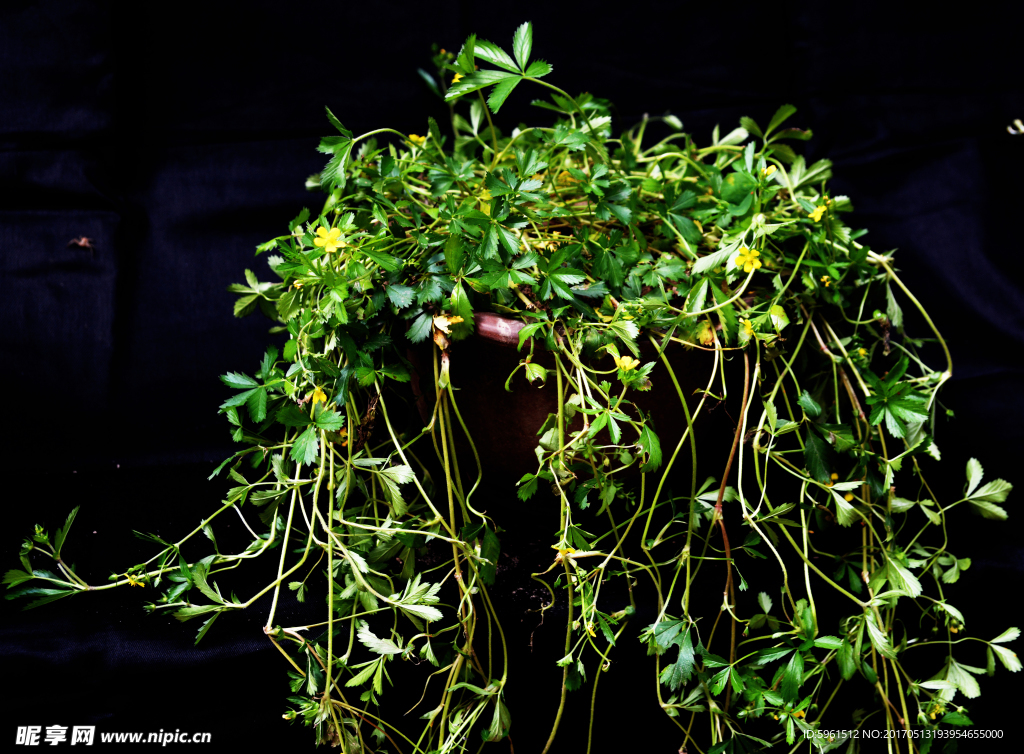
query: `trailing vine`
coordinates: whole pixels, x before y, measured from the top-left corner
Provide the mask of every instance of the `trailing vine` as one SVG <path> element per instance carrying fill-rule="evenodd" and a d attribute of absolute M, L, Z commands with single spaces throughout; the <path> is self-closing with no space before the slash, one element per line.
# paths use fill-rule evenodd
<path fill-rule="evenodd" d="M 797 109 L 783 105 L 764 129 L 752 120 L 700 147 L 673 116 L 647 118 L 614 136 L 609 102 L 586 93 L 574 97 L 546 81 L 552 66 L 532 58 L 532 27 L 525 23 L 514 32 L 513 53 L 471 36 L 458 54 L 438 51 L 426 83 L 451 106 L 450 135 L 429 118 L 425 136 L 380 129 L 356 137 L 329 111 L 335 133 L 319 143 L 330 162 L 306 183 L 328 194 L 320 213 L 301 212 L 282 235 L 259 246 L 271 272 L 232 286 L 237 317 L 261 310 L 287 340 L 267 349 L 255 372 L 222 375 L 231 394 L 220 407 L 240 448 L 214 471 L 233 480 L 222 504 L 177 542 L 145 534 L 157 548 L 153 557 L 92 586 L 62 558 L 76 509 L 52 537 L 41 527 L 24 543 L 21 568 L 5 574 L 10 597 L 32 597 L 30 606 L 122 586 L 147 586 L 160 593 L 148 609 L 201 623 L 197 643 L 221 616 L 270 600 L 264 631 L 288 669 L 293 694 L 286 716 L 313 726 L 318 740 L 346 751 L 457 752 L 513 733 L 508 642 L 491 594 L 502 549 L 502 514 L 480 498 L 490 462 L 458 403 L 473 390 L 473 375 L 460 370 L 460 350 L 485 311 L 511 318 L 520 360 L 505 386 L 535 385 L 558 406 L 537 429 L 536 460 L 512 491 L 541 526 L 557 527 L 550 567 L 533 575 L 549 596 L 542 613 L 562 599 L 568 609 L 559 701 L 544 752 L 553 750 L 568 695 L 589 684 L 592 702 L 621 642 L 641 640 L 652 654 L 650 698 L 677 726 L 680 747 L 713 754 L 809 744 L 824 751 L 847 742 L 815 733 L 842 728 L 832 703 L 843 683 L 860 684 L 873 707 L 857 722 L 907 734 L 888 741 L 891 751 L 929 751 L 935 730 L 971 724 L 962 701 L 979 696 L 978 674 L 1022 665 L 1005 645 L 1021 633 L 1015 627 L 990 640 L 967 635 L 965 617 L 943 594 L 971 564 L 950 551 L 949 523 L 954 507 L 1002 520 L 1009 483 L 984 480 L 982 465 L 971 458 L 963 491 L 931 489 L 922 471 L 941 455 L 934 439 L 939 389 L 953 374 L 947 343 L 899 275 L 892 254 L 874 252 L 844 220 L 852 202 L 829 192 L 830 162 L 808 163 L 790 146 L 813 135 L 785 125 Z M 519 84 L 541 87 L 552 123 L 504 131 L 491 119 Z M 305 601 L 313 584 L 326 586 L 324 621 L 281 626 L 277 612 L 285 592 Z M 229 572 L 257 558 L 277 560 L 276 577 L 240 597 L 221 590 Z M 387 706 L 389 687 L 398 673 L 424 683 L 416 729 Z M 713 408 L 730 400 L 730 443 L 698 448 L 697 433 Z M 223 515 L 240 517 L 253 539 L 240 553 L 220 552 L 213 532 Z M 655 386 L 677 403 L 686 421 L 672 429 L 636 402 Z M 944 658 L 925 672 L 910 662 L 925 645 L 944 649 Z M 181 548 L 203 533 L 214 551 L 199 560 L 186 559 Z M 921 315 L 927 337 L 906 333 L 900 301 Z M 936 370 L 920 355 L 926 342 L 940 347 L 945 362 Z M 679 364 L 700 368 L 700 389 L 688 392 Z M 779 588 L 752 594 L 753 566 Z M 709 609 L 697 600 L 698 588 L 722 597 Z M 968 665 L 984 645 L 988 668 Z M 655 602 L 638 606 L 634 584 Z M 413 382 L 427 418 L 414 411 Z M 30 561 L 50 557 L 50 571 Z"/>

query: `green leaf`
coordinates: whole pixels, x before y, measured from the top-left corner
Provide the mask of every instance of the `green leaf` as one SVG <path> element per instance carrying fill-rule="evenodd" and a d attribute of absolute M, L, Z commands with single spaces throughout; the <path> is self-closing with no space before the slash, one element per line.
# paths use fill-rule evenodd
<path fill-rule="evenodd" d="M 887 301 L 887 316 L 894 328 L 899 329 L 903 328 L 903 316 L 902 311 L 894 296 L 890 285 L 887 283 L 886 287 Z"/>
<path fill-rule="evenodd" d="M 513 38 L 513 51 L 520 70 L 526 70 L 532 50 L 532 24 L 529 22 L 525 22 L 516 29 Z"/>
<path fill-rule="evenodd" d="M 660 467 L 662 460 L 662 452 L 659 438 L 654 432 L 649 425 L 645 424 L 640 433 L 637 444 L 647 455 L 647 461 L 641 466 L 640 471 L 645 472 L 653 471 Z"/>
<path fill-rule="evenodd" d="M 507 73 L 491 70 L 481 70 L 465 76 L 458 83 L 451 85 L 444 99 L 449 101 L 458 97 L 498 83 L 509 79 L 520 80 L 518 73 Z"/>
<path fill-rule="evenodd" d="M 338 431 L 344 424 L 344 416 L 330 409 L 321 409 L 316 414 L 315 425 L 320 429 L 328 431 Z"/>
<path fill-rule="evenodd" d="M 475 45 L 475 53 L 476 57 L 481 58 L 493 64 L 512 72 L 517 72 L 519 71 L 514 60 L 502 49 L 489 41 L 477 39 Z"/>
<path fill-rule="evenodd" d="M 353 142 L 347 140 L 344 144 L 340 144 L 335 148 L 335 153 L 321 172 L 321 184 L 333 188 L 344 188 L 347 181 L 345 170 L 352 150 Z"/>
<path fill-rule="evenodd" d="M 839 664 L 841 675 L 844 680 L 849 680 L 856 674 L 857 666 L 853 648 L 848 639 L 843 638 L 842 644 L 837 653 L 837 660 Z"/>
<path fill-rule="evenodd" d="M 843 640 L 834 636 L 819 636 L 814 641 L 814 646 L 820 648 L 831 650 L 836 650 L 840 649 L 843 643 Z"/>
<path fill-rule="evenodd" d="M 545 61 L 541 60 L 534 60 L 525 71 L 527 77 L 536 78 L 540 78 L 550 73 L 554 69 L 551 65 Z"/>
<path fill-rule="evenodd" d="M 738 251 L 741 242 L 737 241 L 699 259 L 698 259 L 691 270 L 691 275 L 695 275 L 700 274 L 726 264 L 731 256 Z"/>
<path fill-rule="evenodd" d="M 413 288 L 393 282 L 386 287 L 388 297 L 394 305 L 400 309 L 407 308 L 413 303 L 415 296 L 415 292 Z"/>
<path fill-rule="evenodd" d="M 313 423 L 312 419 L 302 410 L 294 404 L 290 404 L 276 412 L 276 418 L 278 422 L 288 427 L 306 427 Z"/>
<path fill-rule="evenodd" d="M 797 112 L 797 108 L 790 104 L 784 104 L 775 112 L 764 133 L 766 137 L 773 131 L 790 117 Z"/>
<path fill-rule="evenodd" d="M 814 418 L 821 416 L 822 412 L 822 408 L 810 395 L 805 389 L 799 397 L 797 402 L 804 410 L 809 417 Z"/>
<path fill-rule="evenodd" d="M 674 692 L 685 685 L 690 679 L 694 671 L 695 658 L 689 628 L 683 634 L 682 641 L 676 640 L 679 647 L 679 654 L 676 662 L 664 669 L 659 680 Z"/>
<path fill-rule="evenodd" d="M 352 132 L 346 129 L 336 117 L 329 108 L 325 106 L 327 117 L 332 126 L 336 128 L 345 138 L 350 139 L 353 137 Z M 302 223 L 305 219 L 297 221 Z M 307 218 L 308 216 L 308 210 L 307 212 Z"/>
<path fill-rule="evenodd" d="M 208 570 L 214 556 L 209 556 L 194 564 L 190 570 L 194 583 L 206 597 L 217 603 L 223 604 L 224 600 L 214 589 L 210 587 L 207 581 Z"/>
<path fill-rule="evenodd" d="M 493 585 L 495 581 L 497 565 L 500 554 L 500 542 L 495 532 L 489 528 L 485 528 L 482 539 L 480 553 L 482 558 L 490 562 L 481 565 L 479 569 L 481 580 L 488 585 Z"/>
<path fill-rule="evenodd" d="M 878 627 L 872 614 L 868 613 L 865 618 L 865 623 L 867 627 L 871 643 L 878 652 L 888 659 L 892 660 L 896 659 L 896 654 L 891 645 L 885 633 Z"/>
<path fill-rule="evenodd" d="M 261 387 L 252 391 L 249 395 L 246 404 L 250 417 L 254 423 L 258 424 L 264 421 L 266 414 L 268 395 L 265 388 Z"/>
<path fill-rule="evenodd" d="M 804 449 L 805 466 L 813 479 L 824 484 L 829 484 L 834 454 L 831 445 L 814 430 L 809 430 Z"/>
<path fill-rule="evenodd" d="M 970 726 L 974 724 L 973 721 L 961 712 L 960 712 L 954 710 L 946 713 L 938 722 L 957 726 Z"/>
<path fill-rule="evenodd" d="M 913 598 L 919 596 L 922 591 L 922 587 L 919 581 L 911 572 L 895 559 L 886 551 L 885 556 L 887 564 L 888 574 L 889 581 L 893 588 L 898 590 Z"/>
<path fill-rule="evenodd" d="M 490 724 L 486 731 L 482 731 L 482 736 L 485 741 L 497 741 L 503 739 L 509 732 L 511 725 L 511 714 L 499 695 L 496 699 L 495 703 L 495 707 Z"/>
<path fill-rule="evenodd" d="M 791 657 L 784 672 L 780 689 L 784 698 L 788 701 L 795 701 L 798 696 L 799 690 L 803 683 L 804 679 L 804 660 L 802 655 L 799 651 L 795 651 Z"/>
<path fill-rule="evenodd" d="M 294 442 L 290 450 L 289 456 L 296 462 L 307 465 L 311 464 L 317 459 L 319 452 L 319 442 L 317 430 L 311 426 L 306 429 Z"/>
<path fill-rule="evenodd" d="M 990 642 L 993 643 L 1007 643 L 1016 640 L 1021 634 L 1021 629 L 1012 626 Z"/>
<path fill-rule="evenodd" d="M 62 546 L 73 522 L 79 510 L 80 506 L 76 506 L 69 514 L 63 527 L 59 528 L 55 534 L 54 543 L 55 556 L 59 557 L 61 552 Z"/>
<path fill-rule="evenodd" d="M 462 240 L 459 235 L 452 233 L 448 238 L 444 247 L 444 253 L 447 268 L 450 274 L 455 275 L 461 271 L 465 255 Z"/>
<path fill-rule="evenodd" d="M 982 465 L 976 458 L 971 458 L 967 464 L 967 474 L 968 484 L 966 494 L 969 498 L 973 492 L 978 486 L 982 480 L 984 472 Z"/>
<path fill-rule="evenodd" d="M 496 85 L 489 96 L 487 101 L 490 109 L 493 113 L 497 114 L 509 95 L 522 79 L 520 78 L 507 78 Z"/>
<path fill-rule="evenodd" d="M 1012 489 L 1012 484 L 1001 479 L 998 479 L 986 484 L 968 497 L 968 501 L 979 502 L 1000 503 L 1005 501 L 1009 493 Z"/>
<path fill-rule="evenodd" d="M 361 685 L 370 679 L 376 671 L 383 659 L 379 658 L 369 663 L 358 673 L 346 682 L 345 687 L 353 687 Z"/>
<path fill-rule="evenodd" d="M 235 372 L 228 372 L 227 374 L 220 376 L 221 381 L 229 387 L 237 389 L 247 389 L 259 387 L 259 382 L 252 378 L 244 374 Z"/>
<path fill-rule="evenodd" d="M 369 649 L 374 652 L 381 655 L 388 655 L 401 654 L 403 649 L 389 639 L 383 639 L 379 638 L 371 632 L 366 621 L 360 621 L 357 636 L 360 642 Z"/>
<path fill-rule="evenodd" d="M 451 325 L 451 332 L 455 340 L 461 339 L 472 333 L 474 329 L 474 318 L 473 309 L 462 283 L 458 282 L 451 293 L 451 305 L 452 313 L 463 318 L 463 322 Z"/>
<path fill-rule="evenodd" d="M 763 133 L 757 124 L 751 117 L 744 116 L 739 119 L 739 121 L 742 127 L 750 133 L 763 138 Z"/>
<path fill-rule="evenodd" d="M 200 629 L 197 634 L 194 645 L 198 645 L 201 640 L 207 633 L 212 626 L 217 617 L 221 614 L 222 610 L 212 613 L 211 617 L 204 621 Z"/>
<path fill-rule="evenodd" d="M 1011 672 L 1017 672 L 1021 670 L 1023 666 L 1016 653 L 1012 652 L 1009 648 L 993 645 L 989 647 L 996 655 L 1005 668 Z"/>

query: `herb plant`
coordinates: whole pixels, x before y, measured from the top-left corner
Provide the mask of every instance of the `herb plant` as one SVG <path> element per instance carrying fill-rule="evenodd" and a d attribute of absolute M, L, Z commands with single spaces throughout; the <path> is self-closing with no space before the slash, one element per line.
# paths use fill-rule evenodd
<path fill-rule="evenodd" d="M 534 577 L 568 607 L 559 708 L 550 710 L 552 750 L 567 694 L 589 683 L 593 695 L 620 642 L 641 640 L 652 655 L 651 698 L 678 727 L 679 745 L 701 752 L 754 751 L 780 743 L 799 746 L 806 731 L 849 727 L 831 703 L 843 682 L 860 688 L 869 708 L 859 722 L 909 732 L 970 723 L 961 702 L 979 696 L 977 652 L 1015 673 L 1022 664 L 1006 645 L 1021 633 L 1015 627 L 990 640 L 966 636 L 966 618 L 943 594 L 971 566 L 947 536 L 955 507 L 1002 520 L 1009 483 L 984 480 L 981 463 L 971 458 L 963 491 L 930 488 L 923 469 L 940 454 L 933 438 L 940 388 L 953 374 L 947 343 L 897 273 L 892 255 L 875 252 L 843 221 L 851 200 L 829 193 L 830 162 L 807 163 L 792 147 L 813 134 L 786 125 L 797 109 L 785 104 L 763 128 L 752 120 L 700 147 L 673 116 L 645 119 L 615 136 L 608 102 L 588 94 L 573 96 L 548 82 L 552 66 L 532 56 L 532 27 L 517 28 L 511 52 L 471 35 L 457 55 L 440 50 L 433 59 L 441 77 L 420 73 L 451 108 L 450 135 L 430 118 L 423 136 L 383 128 L 356 137 L 328 110 L 335 133 L 318 144 L 330 161 L 307 183 L 328 193 L 320 213 L 301 212 L 282 235 L 258 246 L 271 271 L 231 287 L 239 318 L 260 309 L 288 339 L 268 348 L 255 372 L 222 375 L 231 393 L 220 408 L 240 449 L 216 468 L 232 481 L 223 503 L 178 542 L 144 534 L 157 546 L 153 557 L 91 587 L 63 558 L 76 509 L 52 536 L 39 527 L 22 547 L 22 569 L 7 571 L 8 597 L 30 597 L 29 608 L 88 591 L 143 585 L 160 595 L 147 608 L 200 624 L 197 643 L 220 617 L 272 595 L 264 631 L 289 668 L 293 694 L 286 717 L 313 726 L 317 740 L 346 751 L 456 752 L 501 740 L 513 732 L 507 641 L 490 596 L 501 551 L 502 512 L 488 511 L 476 493 L 488 470 L 487 451 L 471 443 L 455 388 L 473 391 L 473 375 L 459 372 L 458 341 L 474 337 L 474 317 L 487 310 L 515 319 L 522 359 L 508 384 L 555 392 L 557 409 L 537 430 L 536 462 L 509 491 L 552 536 L 551 567 Z M 657 380 L 669 385 L 687 420 L 678 443 L 662 444 L 666 429 L 633 402 Z M 694 423 L 731 392 L 741 394 L 728 446 L 697 448 Z M 288 589 L 303 601 L 322 572 L 326 586 L 324 621 L 286 627 L 276 622 L 279 597 Z M 502 130 L 493 119 L 510 95 L 533 86 L 551 125 Z M 389 687 L 398 675 L 426 684 L 416 731 L 387 708 Z M 276 578 L 242 597 L 220 589 L 228 572 L 258 558 L 277 560 Z M 685 395 L 671 357 L 690 351 L 710 354 L 702 390 Z M 213 532 L 223 514 L 241 516 L 253 540 L 243 552 L 220 552 Z M 604 598 L 614 580 L 645 584 L 656 619 L 639 626 L 633 589 L 620 604 Z M 428 386 L 428 422 L 403 409 L 413 376 Z M 920 312 L 930 337 L 905 334 L 900 301 Z M 426 374 L 415 375 L 405 351 L 413 343 L 431 348 Z M 944 659 L 925 669 L 907 663 L 926 644 L 945 649 Z M 752 594 L 744 577 L 752 565 L 779 588 Z M 202 532 L 213 552 L 190 561 L 181 548 Z M 892 750 L 928 751 L 931 738 L 891 739 Z M 938 371 L 920 356 L 927 340 L 946 360 Z M 695 613 L 698 591 L 723 595 L 711 609 Z M 847 742 L 813 737 L 810 744 L 825 751 Z M 656 142 L 647 137 L 649 127 L 670 133 Z"/>

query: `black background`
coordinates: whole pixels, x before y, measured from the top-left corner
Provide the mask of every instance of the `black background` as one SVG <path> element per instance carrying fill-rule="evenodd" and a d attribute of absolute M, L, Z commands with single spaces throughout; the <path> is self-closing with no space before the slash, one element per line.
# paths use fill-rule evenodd
<path fill-rule="evenodd" d="M 877 252 L 894 249 L 905 278 L 951 344 L 956 370 L 941 399 L 957 415 L 936 433 L 944 460 L 930 473 L 948 499 L 961 488 L 966 459 L 977 455 L 989 473 L 1019 484 L 1024 377 L 1024 287 L 1019 276 L 1024 139 L 1005 130 L 1024 110 L 1017 37 L 1024 17 L 1022 5 L 972 3 L 947 12 L 913 12 L 896 3 L 814 4 L 625 3 L 501 11 L 494 3 L 257 3 L 153 4 L 7 1 L 0 10 L 0 393 L 3 397 L 3 568 L 17 567 L 16 546 L 36 522 L 55 529 L 74 505 L 82 505 L 67 551 L 94 582 L 139 560 L 147 550 L 131 529 L 181 535 L 222 499 L 224 484 L 205 477 L 233 448 L 216 406 L 227 396 L 217 374 L 254 369 L 267 342 L 267 320 L 233 318 L 227 288 L 248 266 L 265 275 L 253 247 L 279 233 L 302 206 L 320 206 L 302 185 L 325 161 L 314 146 L 327 132 L 325 104 L 356 134 L 381 126 L 424 134 L 427 114 L 446 122 L 446 108 L 422 85 L 415 68 L 429 68 L 431 42 L 456 51 L 470 31 L 508 48 L 515 25 L 534 20 L 534 53 L 555 65 L 550 80 L 571 92 L 589 90 L 616 103 L 616 130 L 633 124 L 644 114 L 675 113 L 701 142 L 717 122 L 727 132 L 743 114 L 764 123 L 784 101 L 800 108 L 791 124 L 815 130 L 814 141 L 800 145 L 809 160 L 827 156 L 834 161 L 833 192 L 850 196 L 857 211 L 850 220 Z M 96 724 L 99 731 L 211 730 L 216 751 L 233 744 L 308 745 L 310 734 L 282 721 L 285 665 L 260 632 L 267 608 L 223 617 L 199 647 L 191 648 L 196 626 L 143 614 L 141 590 L 119 590 L 22 613 L 5 603 L 0 642 L 7 699 L 1 713 L 0 748 L 14 742 L 16 725 Z M 1018 543 L 1019 517 L 1013 494 L 1006 524 L 962 516 L 951 549 L 974 565 L 946 594 L 965 613 L 971 633 L 988 639 L 1019 621 L 1024 552 Z M 674 752 L 680 743 L 669 724 L 617 719 L 611 687 L 596 752 L 630 741 L 652 751 Z M 969 708 L 978 727 L 1011 730 L 1017 701 L 1002 667 Z M 547 727 L 553 707 L 512 699 L 515 731 Z M 541 92 L 516 91 L 497 120 L 508 127 L 544 115 L 527 103 Z M 318 606 L 289 600 L 280 609 L 289 620 L 312 620 Z M 519 667 L 544 679 L 552 672 L 521 650 Z M 559 743 L 577 751 L 582 733 L 571 721 Z M 967 649 L 958 660 L 984 666 L 983 652 Z M 95 251 L 67 246 L 79 235 L 93 239 Z M 911 335 L 928 336 L 918 318 L 907 315 Z M 130 552 L 114 558 L 107 549 L 127 542 Z"/>

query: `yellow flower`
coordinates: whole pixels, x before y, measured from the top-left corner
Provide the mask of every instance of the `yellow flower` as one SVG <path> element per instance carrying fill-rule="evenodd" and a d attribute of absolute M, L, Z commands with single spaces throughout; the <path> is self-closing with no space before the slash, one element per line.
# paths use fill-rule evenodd
<path fill-rule="evenodd" d="M 131 574 L 126 574 L 126 577 L 130 586 L 135 586 L 144 587 L 145 583 L 142 581 L 137 579 Z"/>
<path fill-rule="evenodd" d="M 744 333 L 748 338 L 753 337 L 754 333 L 753 326 L 750 320 L 741 318 L 740 321 Z"/>
<path fill-rule="evenodd" d="M 863 358 L 867 356 L 867 350 L 864 348 L 859 348 L 858 351 L 859 356 Z"/>
<path fill-rule="evenodd" d="M 815 210 L 811 212 L 809 216 L 813 221 L 818 222 L 827 209 L 827 205 L 818 205 Z"/>
<path fill-rule="evenodd" d="M 755 249 L 748 249 L 745 247 L 740 247 L 739 254 L 736 258 L 735 263 L 737 267 L 742 267 L 744 272 L 749 273 L 754 270 L 762 267 L 762 262 L 756 258 L 761 254 Z"/>
<path fill-rule="evenodd" d="M 844 500 L 847 502 L 851 502 L 855 499 L 853 493 L 848 493 L 844 496 Z"/>
<path fill-rule="evenodd" d="M 820 281 L 823 283 L 825 287 L 829 287 L 831 282 L 830 276 L 826 275 L 820 278 Z"/>
<path fill-rule="evenodd" d="M 426 137 L 414 134 L 409 134 L 409 141 L 418 146 L 422 146 L 426 141 Z"/>
<path fill-rule="evenodd" d="M 620 370 L 629 371 L 635 369 L 640 363 L 640 361 L 628 356 L 617 356 L 613 359 Z"/>
<path fill-rule="evenodd" d="M 593 624 L 592 622 L 589 622 L 586 627 L 588 632 L 590 636 L 595 637 L 596 637 L 596 632 L 594 631 Z"/>
<path fill-rule="evenodd" d="M 795 717 L 800 718 L 804 718 L 806 713 L 802 710 L 800 710 L 795 713 L 794 714 Z"/>
<path fill-rule="evenodd" d="M 317 238 L 314 239 L 314 246 L 323 248 L 328 254 L 335 251 L 344 243 L 340 240 L 341 232 L 340 228 L 332 228 L 329 230 L 321 225 L 316 232 Z"/>
<path fill-rule="evenodd" d="M 762 170 L 763 176 L 767 177 L 771 176 L 777 169 L 775 165 L 770 165 Z"/>
<path fill-rule="evenodd" d="M 293 282 L 292 287 L 296 289 L 300 289 L 303 285 L 303 281 L 299 281 L 297 280 Z"/>
<path fill-rule="evenodd" d="M 452 82 L 450 83 L 455 84 L 460 81 L 463 77 L 460 73 L 456 73 L 453 78 Z"/>
<path fill-rule="evenodd" d="M 830 477 L 831 480 L 836 481 L 837 481 L 839 477 L 837 473 L 833 472 Z"/>
<path fill-rule="evenodd" d="M 316 406 L 319 402 L 327 403 L 327 397 L 320 387 L 316 387 L 312 394 L 311 399 L 311 406 L 314 411 Z"/>

